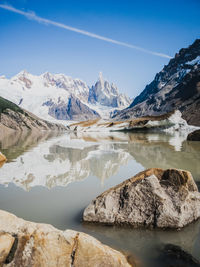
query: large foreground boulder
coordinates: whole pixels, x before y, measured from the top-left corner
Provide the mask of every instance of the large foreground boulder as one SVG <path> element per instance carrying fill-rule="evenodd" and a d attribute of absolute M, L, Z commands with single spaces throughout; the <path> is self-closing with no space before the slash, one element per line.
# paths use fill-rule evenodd
<path fill-rule="evenodd" d="M 0 266 L 25 267 L 35 266 L 56 267 L 98 267 L 102 266 L 117 267 L 130 267 L 131 265 L 127 262 L 126 258 L 123 254 L 104 245 L 89 235 L 70 230 L 60 231 L 50 225 L 33 223 L 18 218 L 10 213 L 0 210 Z"/>
<path fill-rule="evenodd" d="M 200 130 L 196 130 L 192 132 L 187 136 L 187 140 L 190 141 L 200 141 Z"/>
<path fill-rule="evenodd" d="M 142 226 L 168 228 L 180 228 L 190 223 L 200 217 L 200 194 L 190 172 L 181 170 L 173 169 L 164 170 L 162 169 L 153 168 L 142 172 L 114 187 L 106 191 L 99 196 L 84 210 L 83 219 L 88 222 L 95 222 L 109 224 L 129 224 L 133 226 Z"/>

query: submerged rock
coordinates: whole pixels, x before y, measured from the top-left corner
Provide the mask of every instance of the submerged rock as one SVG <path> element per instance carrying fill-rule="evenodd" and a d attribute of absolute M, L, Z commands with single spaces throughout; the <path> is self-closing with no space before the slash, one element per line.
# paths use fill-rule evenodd
<path fill-rule="evenodd" d="M 71 267 L 98 267 L 102 266 L 119 267 L 129 267 L 131 266 L 123 254 L 104 245 L 94 238 L 86 234 L 70 230 L 60 231 L 50 225 L 29 222 L 19 218 L 7 212 L 0 210 L 0 266 L 21 267 L 37 266 L 60 267 L 64 266 Z"/>
<path fill-rule="evenodd" d="M 162 266 L 163 267 L 172 267 L 170 266 L 177 267 L 200 267 L 200 262 L 196 259 L 190 254 L 182 249 L 181 247 L 171 244 L 166 244 L 157 249 L 158 254 L 154 260 L 152 261 L 151 266 L 158 267 Z"/>
<path fill-rule="evenodd" d="M 190 141 L 200 141 L 200 130 L 197 130 L 193 132 L 188 135 L 187 140 Z"/>
<path fill-rule="evenodd" d="M 129 224 L 133 226 L 142 226 L 166 228 L 180 228 L 190 223 L 200 217 L 200 194 L 190 172 L 176 169 L 168 169 L 166 170 L 154 168 L 144 171 L 116 186 L 106 191 L 96 198 L 84 211 L 83 217 L 84 221 L 111 224 Z"/>

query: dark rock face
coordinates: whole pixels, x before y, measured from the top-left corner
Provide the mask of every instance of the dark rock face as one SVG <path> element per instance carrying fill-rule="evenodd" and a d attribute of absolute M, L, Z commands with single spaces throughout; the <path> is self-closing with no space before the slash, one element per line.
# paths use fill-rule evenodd
<path fill-rule="evenodd" d="M 134 226 L 141 226 L 167 228 L 179 228 L 186 225 L 200 217 L 200 194 L 190 172 L 174 169 L 163 170 L 161 169 L 152 168 L 138 174 L 132 178 L 127 180 L 120 184 L 106 191 L 95 199 L 85 210 L 83 216 L 84 221 L 111 224 L 128 224 Z"/>
<path fill-rule="evenodd" d="M 49 106 L 49 115 L 59 120 L 84 120 L 100 118 L 100 115 L 95 111 L 91 109 L 80 101 L 78 98 L 72 97 L 69 100 L 67 105 L 63 102 L 57 104 L 53 103 L 51 103 L 45 104 Z"/>
<path fill-rule="evenodd" d="M 116 114 L 115 117 L 117 120 L 149 115 L 157 115 L 169 112 L 175 109 L 179 109 L 183 114 L 183 118 L 186 119 L 189 124 L 200 126 L 200 116 L 198 115 L 200 110 L 200 39 L 197 39 L 192 45 L 187 48 L 182 49 L 176 54 L 174 58 L 170 60 L 168 65 L 164 67 L 162 71 L 158 73 L 150 84 L 146 86 L 143 92 L 139 96 L 135 98 L 131 105 L 126 109 Z"/>
<path fill-rule="evenodd" d="M 188 135 L 187 140 L 190 141 L 200 141 L 200 130 L 197 130 L 193 132 Z"/>

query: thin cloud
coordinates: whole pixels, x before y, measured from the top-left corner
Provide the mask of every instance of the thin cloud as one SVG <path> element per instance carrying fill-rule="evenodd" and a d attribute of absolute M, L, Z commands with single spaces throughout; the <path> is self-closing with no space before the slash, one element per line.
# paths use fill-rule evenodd
<path fill-rule="evenodd" d="M 47 25 L 51 25 L 71 31 L 97 39 L 111 43 L 122 46 L 138 50 L 142 52 L 146 53 L 165 58 L 172 58 L 171 56 L 161 53 L 153 51 L 127 43 L 119 41 L 89 32 L 87 31 L 76 28 L 54 21 L 44 18 L 38 16 L 33 12 L 26 12 L 15 8 L 9 5 L 4 4 L 0 4 L 0 8 L 19 14 L 24 16 L 29 19 L 36 21 L 39 23 L 43 23 Z"/>

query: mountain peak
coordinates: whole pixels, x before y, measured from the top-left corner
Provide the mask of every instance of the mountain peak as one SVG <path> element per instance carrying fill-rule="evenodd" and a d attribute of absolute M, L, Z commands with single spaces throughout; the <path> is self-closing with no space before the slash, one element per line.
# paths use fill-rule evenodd
<path fill-rule="evenodd" d="M 99 80 L 103 80 L 103 74 L 100 70 L 99 75 Z"/>
<path fill-rule="evenodd" d="M 47 71 L 43 73 L 42 72 L 41 76 L 52 75 L 50 72 Z"/>
<path fill-rule="evenodd" d="M 104 80 L 102 72 L 100 70 L 99 74 L 99 78 L 98 81 L 103 89 L 104 87 Z"/>
<path fill-rule="evenodd" d="M 127 107 L 130 103 L 130 99 L 123 95 L 119 94 L 116 86 L 108 81 L 104 80 L 102 72 L 99 73 L 99 79 L 91 89 L 83 80 L 73 78 L 60 73 L 54 74 L 48 72 L 38 75 L 33 75 L 25 70 L 22 71 L 7 81 L 7 87 L 4 80 L 0 78 L 0 95 L 8 99 L 30 111 L 38 116 L 48 119 L 56 118 L 59 119 L 67 119 L 80 120 L 96 118 L 100 115 L 107 116 L 113 111 L 113 108 L 121 109 Z M 103 111 L 107 109 L 106 113 Z"/>
<path fill-rule="evenodd" d="M 25 70 L 20 71 L 17 75 L 18 76 L 26 76 L 30 73 L 28 71 L 24 69 Z"/>
<path fill-rule="evenodd" d="M 110 83 L 106 80 L 103 77 L 103 76 L 102 72 L 99 72 L 99 76 L 98 80 L 95 84 L 90 90 L 89 95 L 89 102 L 91 102 L 93 104 L 98 103 L 103 106 L 108 106 L 114 108 L 123 108 L 127 107 L 130 103 L 130 99 L 127 97 L 121 94 L 119 94 L 117 86 L 112 83 Z"/>
<path fill-rule="evenodd" d="M 54 75 L 49 72 L 44 72 L 46 73 L 41 74 L 41 77 L 45 78 L 48 82 L 49 81 L 52 79 L 53 76 Z"/>
<path fill-rule="evenodd" d="M 190 124 L 198 126 L 200 125 L 199 114 L 199 109 L 200 107 L 199 102 L 200 94 L 199 90 L 200 72 L 200 39 L 196 39 L 189 47 L 180 49 L 173 59 L 171 59 L 167 65 L 157 74 L 152 82 L 146 86 L 144 90 L 135 99 L 129 107 L 129 108 L 116 115 L 116 119 L 133 118 L 141 116 L 154 115 L 152 116 L 163 114 L 178 108 L 182 113 L 184 118 Z"/>

